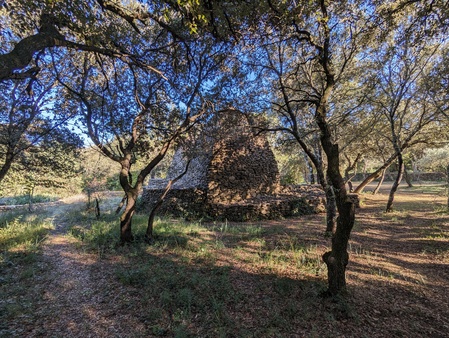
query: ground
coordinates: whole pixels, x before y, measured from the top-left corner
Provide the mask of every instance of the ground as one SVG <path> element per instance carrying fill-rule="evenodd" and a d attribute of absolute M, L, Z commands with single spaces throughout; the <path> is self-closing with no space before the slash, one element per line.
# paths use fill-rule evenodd
<path fill-rule="evenodd" d="M 449 214 L 443 210 L 446 202 L 441 186 L 432 184 L 400 189 L 395 200 L 395 212 L 383 213 L 388 197 L 386 187 L 379 196 L 366 193 L 361 196 L 362 208 L 357 210 L 356 223 L 350 242 L 350 261 L 347 274 L 348 293 L 341 297 L 329 299 L 320 296 L 326 287 L 326 270 L 320 256 L 329 248 L 329 239 L 324 236 L 324 214 L 291 219 L 250 223 L 185 223 L 178 220 L 159 221 L 156 225 L 157 242 L 149 247 L 139 240 L 144 231 L 145 217 L 136 218 L 136 243 L 122 247 L 116 244 L 118 222 L 112 212 L 120 197 L 103 199 L 103 218 L 96 220 L 94 214 L 85 211 L 85 203 L 78 199 L 67 200 L 43 214 L 52 227 L 44 240 L 26 245 L 7 246 L 3 236 L 0 287 L 0 337 L 418 337 L 449 337 L 449 307 L 447 299 L 449 292 Z"/>

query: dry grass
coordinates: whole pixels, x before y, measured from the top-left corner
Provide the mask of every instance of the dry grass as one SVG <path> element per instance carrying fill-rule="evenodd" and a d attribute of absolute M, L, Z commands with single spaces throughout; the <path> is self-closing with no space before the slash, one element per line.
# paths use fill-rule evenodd
<path fill-rule="evenodd" d="M 326 287 L 326 269 L 320 258 L 329 246 L 329 240 L 323 237 L 324 227 L 323 214 L 293 219 L 247 224 L 195 224 L 176 221 L 159 221 L 156 226 L 159 241 L 149 248 L 139 240 L 144 232 L 145 217 L 137 217 L 135 230 L 138 241 L 131 246 L 120 247 L 115 244 L 117 222 L 114 215 L 105 214 L 100 221 L 82 211 L 82 205 L 58 209 L 54 221 L 55 229 L 31 261 L 12 258 L 9 247 L 3 251 L 13 262 L 1 262 L 0 336 L 11 337 L 231 337 L 447 337 L 449 309 L 447 298 L 449 290 L 449 214 L 442 212 L 446 200 L 440 187 L 423 186 L 410 189 L 401 188 L 396 196 L 394 213 L 383 213 L 387 197 L 385 190 L 379 195 L 364 194 L 351 240 L 347 296 L 333 299 L 320 298 L 320 294 Z"/>

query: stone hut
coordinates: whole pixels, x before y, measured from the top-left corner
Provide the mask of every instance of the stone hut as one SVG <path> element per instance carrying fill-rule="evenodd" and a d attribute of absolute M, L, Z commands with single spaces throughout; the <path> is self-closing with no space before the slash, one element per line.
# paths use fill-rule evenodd
<path fill-rule="evenodd" d="M 167 179 L 153 179 L 144 190 L 141 205 L 143 209 L 150 210 L 162 193 L 169 180 L 178 176 L 185 170 L 189 157 L 190 161 L 188 170 L 183 177 L 174 183 L 159 212 L 192 218 L 203 218 L 226 219 L 230 221 L 242 221 L 258 219 L 276 218 L 316 212 L 319 208 L 321 197 L 309 200 L 296 191 L 283 188 L 280 184 L 278 167 L 273 153 L 264 134 L 256 134 L 244 114 L 234 110 L 229 110 L 216 115 L 206 126 L 200 137 L 177 149 L 167 175 Z M 316 196 L 322 195 L 316 190 Z"/>

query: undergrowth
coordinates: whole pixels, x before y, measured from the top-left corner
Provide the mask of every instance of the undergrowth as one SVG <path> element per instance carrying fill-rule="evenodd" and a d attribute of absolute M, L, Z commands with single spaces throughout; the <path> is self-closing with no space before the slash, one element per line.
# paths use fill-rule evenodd
<path fill-rule="evenodd" d="M 322 219 L 305 218 L 281 222 L 259 222 L 235 224 L 226 222 L 196 223 L 170 219 L 157 219 L 154 226 L 155 242 L 149 246 L 144 240 L 148 215 L 135 215 L 133 222 L 134 242 L 123 246 L 119 244 L 119 217 L 113 213 L 115 201 L 109 212 L 104 206 L 99 220 L 81 204 L 63 208 L 57 219 L 58 227 L 66 226 L 72 243 L 78 247 L 80 256 L 89 253 L 89 264 L 76 265 L 86 270 L 94 284 L 85 287 L 100 301 L 95 307 L 100 315 L 108 314 L 118 323 L 122 318 L 115 315 L 125 313 L 130 336 L 173 337 L 278 337 L 301 336 L 319 337 L 344 336 L 364 336 L 358 328 L 373 318 L 389 320 L 382 329 L 366 331 L 365 336 L 377 336 L 382 330 L 390 336 L 396 336 L 392 323 L 401 318 L 398 311 L 406 311 L 415 323 L 404 336 L 419 336 L 428 321 L 418 319 L 429 315 L 427 308 L 419 309 L 401 304 L 420 295 L 421 290 L 432 283 L 431 277 L 409 268 L 400 269 L 401 261 L 396 259 L 395 264 L 387 264 L 386 257 L 374 247 L 378 227 L 374 229 L 367 217 L 358 225 L 348 249 L 350 254 L 350 292 L 355 295 L 329 299 L 319 297 L 326 288 L 326 268 L 320 257 L 328 248 L 328 239 L 322 238 Z M 43 238 L 51 225 L 44 214 L 9 214 L 1 220 L 1 247 L 7 258 L 1 264 L 0 290 L 4 296 L 0 301 L 0 336 L 15 336 L 14 328 L 22 327 L 25 320 L 32 331 L 39 320 L 36 309 L 47 301 L 42 295 L 47 287 L 50 267 L 41 261 L 39 250 Z M 416 217 L 415 206 L 423 202 L 416 198 L 389 215 L 377 208 L 372 214 L 386 225 L 381 230 L 390 236 L 394 230 L 398 244 L 411 233 L 425 245 L 416 247 L 424 258 L 429 255 L 445 264 L 447 257 L 447 219 L 441 216 L 432 222 L 412 222 Z M 394 246 L 397 251 L 411 250 L 410 245 Z M 391 295 L 388 288 L 393 290 L 397 300 L 387 305 Z M 60 319 L 61 313 L 49 314 Z M 41 231 L 37 224 L 47 224 Z M 441 332 L 437 328 L 428 335 Z M 55 300 L 65 295 L 55 294 Z M 72 281 L 62 278 L 70 286 Z M 53 332 L 41 332 L 49 336 Z M 394 245 L 390 237 L 389 245 Z"/>
<path fill-rule="evenodd" d="M 0 252 L 4 255 L 8 255 L 14 252 L 21 252 L 25 254 L 35 253 L 39 248 L 40 244 L 47 234 L 49 230 L 53 228 L 52 222 L 47 212 L 39 212 L 29 213 L 25 211 L 17 212 L 0 213 Z"/>
<path fill-rule="evenodd" d="M 275 227 L 264 227 L 259 224 L 231 224 L 225 223 L 202 224 L 170 219 L 156 219 L 154 226 L 155 242 L 149 246 L 143 241 L 147 223 L 147 215 L 136 215 L 133 219 L 134 242 L 124 246 L 118 245 L 118 220 L 116 215 L 104 215 L 98 221 L 87 213 L 77 214 L 78 220 L 72 219 L 70 234 L 79 240 L 81 248 L 109 260 L 119 256 L 119 262 L 114 265 L 115 280 L 133 293 L 138 294 L 138 305 L 133 297 L 121 299 L 122 306 L 141 307 L 143 320 L 149 323 L 148 332 L 153 336 L 170 336 L 177 337 L 214 336 L 281 336 L 294 328 L 293 323 L 297 317 L 307 316 L 318 296 L 324 289 L 325 266 L 321 259 L 322 251 L 317 246 L 304 243 L 295 236 Z M 268 323 L 261 323 L 259 328 L 246 327 L 238 324 L 234 317 L 249 311 L 256 318 L 271 318 Z M 293 272 L 312 275 L 312 281 L 298 280 L 289 276 Z M 254 276 L 238 269 L 250 263 L 258 273 Z M 264 303 L 255 305 L 253 297 L 254 293 L 264 294 Z M 304 293 L 300 302 L 291 302 L 291 298 Z"/>
<path fill-rule="evenodd" d="M 28 317 L 32 318 L 33 314 L 36 310 L 34 300 L 39 297 L 38 291 L 35 287 L 36 277 L 41 276 L 45 273 L 44 265 L 40 264 L 41 245 L 53 225 L 48 213 L 44 211 L 31 213 L 23 212 L 0 213 L 0 295 L 0 337 L 6 337 L 15 336 L 14 332 L 8 331 L 8 324 L 10 320 L 22 317 Z"/>

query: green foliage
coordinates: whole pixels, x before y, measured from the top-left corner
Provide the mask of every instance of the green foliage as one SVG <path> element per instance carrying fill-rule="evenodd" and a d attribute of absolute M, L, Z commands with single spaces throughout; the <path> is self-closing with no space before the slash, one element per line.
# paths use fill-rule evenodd
<path fill-rule="evenodd" d="M 87 148 L 82 151 L 81 163 L 82 179 L 82 183 L 83 191 L 89 195 L 105 190 L 120 190 L 117 171 L 118 165 L 111 161 L 94 148 Z"/>
<path fill-rule="evenodd" d="M 423 171 L 442 172 L 446 172 L 447 168 L 449 164 L 449 144 L 441 148 L 433 148 L 424 150 L 423 156 L 419 159 L 418 164 L 419 168 Z"/>
<path fill-rule="evenodd" d="M 5 196 L 27 194 L 31 200 L 35 193 L 45 193 L 54 195 L 58 193 L 64 195 L 78 193 L 80 190 L 80 181 L 79 177 L 80 167 L 79 155 L 80 147 L 80 138 L 63 128 L 59 130 L 53 130 L 51 135 L 44 134 L 40 137 L 40 141 L 29 145 L 17 155 L 17 160 L 12 165 L 7 174 L 4 178 L 0 190 L 0 194 Z M 36 134 L 40 131 L 34 131 Z"/>
<path fill-rule="evenodd" d="M 280 179 L 282 184 L 300 184 L 305 182 L 304 174 L 308 174 L 306 172 L 307 168 L 303 156 L 301 156 L 301 150 L 296 144 L 292 145 L 290 144 L 289 146 L 285 145 L 281 147 L 276 147 L 274 151 L 275 157 L 277 162 L 280 175 Z"/>

